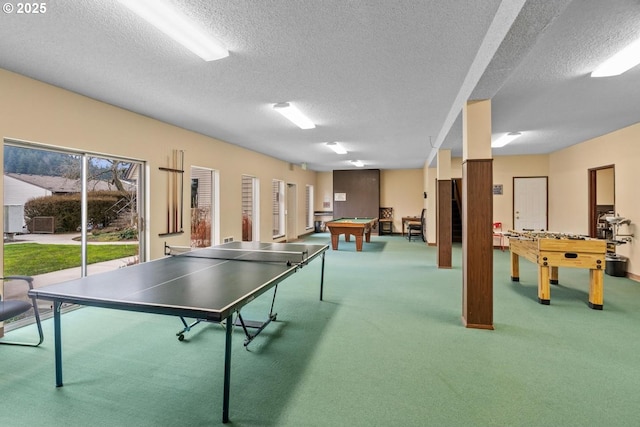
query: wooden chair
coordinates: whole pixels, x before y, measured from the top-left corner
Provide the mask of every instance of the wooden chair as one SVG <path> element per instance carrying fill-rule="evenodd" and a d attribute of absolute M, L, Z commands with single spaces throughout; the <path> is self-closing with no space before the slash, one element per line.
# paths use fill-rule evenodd
<path fill-rule="evenodd" d="M 35 297 L 31 297 L 29 302 L 22 300 L 10 300 L 0 298 L 0 322 L 3 322 L 27 312 L 32 309 L 33 309 L 40 340 L 36 343 L 18 342 L 0 340 L 0 344 L 10 345 L 33 346 L 38 346 L 42 343 L 44 338 L 38 309 L 36 299 Z M 29 289 L 33 289 L 33 278 L 28 276 L 8 276 L 0 279 L 6 281 L 23 281 L 27 284 Z"/>
<path fill-rule="evenodd" d="M 379 225 L 379 235 L 388 234 L 393 234 L 393 207 L 379 207 L 379 215 L 378 219 Z"/>
<path fill-rule="evenodd" d="M 426 209 L 422 209 L 421 215 L 420 217 L 420 221 L 411 221 L 407 223 L 407 231 L 409 242 L 412 236 L 420 236 L 424 242 L 425 240 L 424 233 L 424 229 Z"/>
<path fill-rule="evenodd" d="M 493 223 L 493 238 L 499 238 L 500 245 L 499 245 L 501 250 L 504 251 L 505 246 L 504 243 L 504 234 L 502 230 L 502 223 L 500 222 L 497 222 Z"/>

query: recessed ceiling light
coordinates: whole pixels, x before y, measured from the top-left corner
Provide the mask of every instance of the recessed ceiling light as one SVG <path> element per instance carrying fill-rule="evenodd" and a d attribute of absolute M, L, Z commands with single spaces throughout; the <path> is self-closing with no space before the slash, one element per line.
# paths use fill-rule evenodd
<path fill-rule="evenodd" d="M 315 128 L 315 124 L 301 112 L 301 111 L 291 104 L 287 102 L 283 102 L 272 105 L 274 109 L 292 122 L 302 129 L 311 129 Z"/>
<path fill-rule="evenodd" d="M 178 11 L 163 2 L 159 0 L 117 0 L 122 4 L 179 43 L 206 61 L 211 61 L 223 58 L 229 55 L 228 51 L 220 42 L 194 26 L 191 22 Z"/>
<path fill-rule="evenodd" d="M 496 148 L 502 147 L 508 144 L 522 135 L 520 132 L 511 132 L 506 134 L 505 134 L 496 140 L 497 141 L 492 142 L 491 147 Z"/>
<path fill-rule="evenodd" d="M 354 160 L 350 161 L 352 165 L 353 165 L 357 167 L 364 167 L 364 163 L 362 161 L 358 160 Z"/>
<path fill-rule="evenodd" d="M 591 77 L 600 77 L 617 76 L 627 71 L 640 63 L 640 38 L 626 47 L 614 55 L 603 63 L 591 73 Z"/>
<path fill-rule="evenodd" d="M 340 154 L 345 154 L 348 152 L 347 151 L 340 143 L 336 142 L 328 142 L 325 144 L 335 152 L 335 153 Z"/>

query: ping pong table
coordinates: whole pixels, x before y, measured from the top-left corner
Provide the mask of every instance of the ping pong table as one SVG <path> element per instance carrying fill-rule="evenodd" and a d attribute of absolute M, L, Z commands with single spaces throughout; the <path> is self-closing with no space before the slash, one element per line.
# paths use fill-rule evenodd
<path fill-rule="evenodd" d="M 325 253 L 329 245 L 319 245 L 291 243 L 230 242 L 222 245 L 189 251 L 112 271 L 38 288 L 29 292 L 30 296 L 53 302 L 56 387 L 63 386 L 62 371 L 61 304 L 67 303 L 121 310 L 177 316 L 181 318 L 185 326 L 178 336 L 189 330 L 192 325 L 187 325 L 185 318 L 225 323 L 225 346 L 223 408 L 222 422 L 229 422 L 229 407 L 232 334 L 234 326 L 241 325 L 247 336 L 245 346 L 270 322 L 275 319 L 273 304 L 267 320 L 257 325 L 250 325 L 240 317 L 240 309 L 268 290 L 274 287 L 274 300 L 278 284 L 317 257 L 321 257 L 320 301 L 323 297 Z M 259 329 L 255 334 L 248 334 L 247 326 Z M 240 322 L 233 321 L 234 312 Z"/>

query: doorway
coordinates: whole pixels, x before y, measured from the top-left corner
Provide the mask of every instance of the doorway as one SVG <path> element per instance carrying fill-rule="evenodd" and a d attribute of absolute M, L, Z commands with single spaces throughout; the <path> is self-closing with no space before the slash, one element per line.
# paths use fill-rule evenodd
<path fill-rule="evenodd" d="M 607 239 L 612 238 L 612 230 L 610 225 L 605 218 L 608 215 L 615 215 L 615 169 L 614 165 L 608 165 L 589 170 L 589 236 L 593 238 Z"/>
<path fill-rule="evenodd" d="M 451 193 L 452 200 L 451 223 L 451 241 L 454 242 L 461 243 L 463 239 L 462 215 L 462 208 L 463 204 L 462 195 L 462 178 L 451 178 L 451 184 L 452 188 Z"/>

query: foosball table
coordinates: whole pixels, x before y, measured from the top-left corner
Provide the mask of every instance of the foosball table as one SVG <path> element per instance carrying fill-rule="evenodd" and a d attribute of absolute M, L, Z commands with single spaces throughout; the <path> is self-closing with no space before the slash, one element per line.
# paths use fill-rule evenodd
<path fill-rule="evenodd" d="M 589 269 L 589 307 L 601 311 L 603 307 L 603 288 L 606 251 L 607 253 L 606 241 L 576 235 L 538 231 L 509 231 L 506 235 L 509 239 L 509 245 L 511 256 L 511 281 L 519 281 L 519 258 L 523 257 L 538 265 L 538 300 L 541 304 L 550 305 L 550 284 L 558 284 L 558 267 L 584 268 Z"/>

